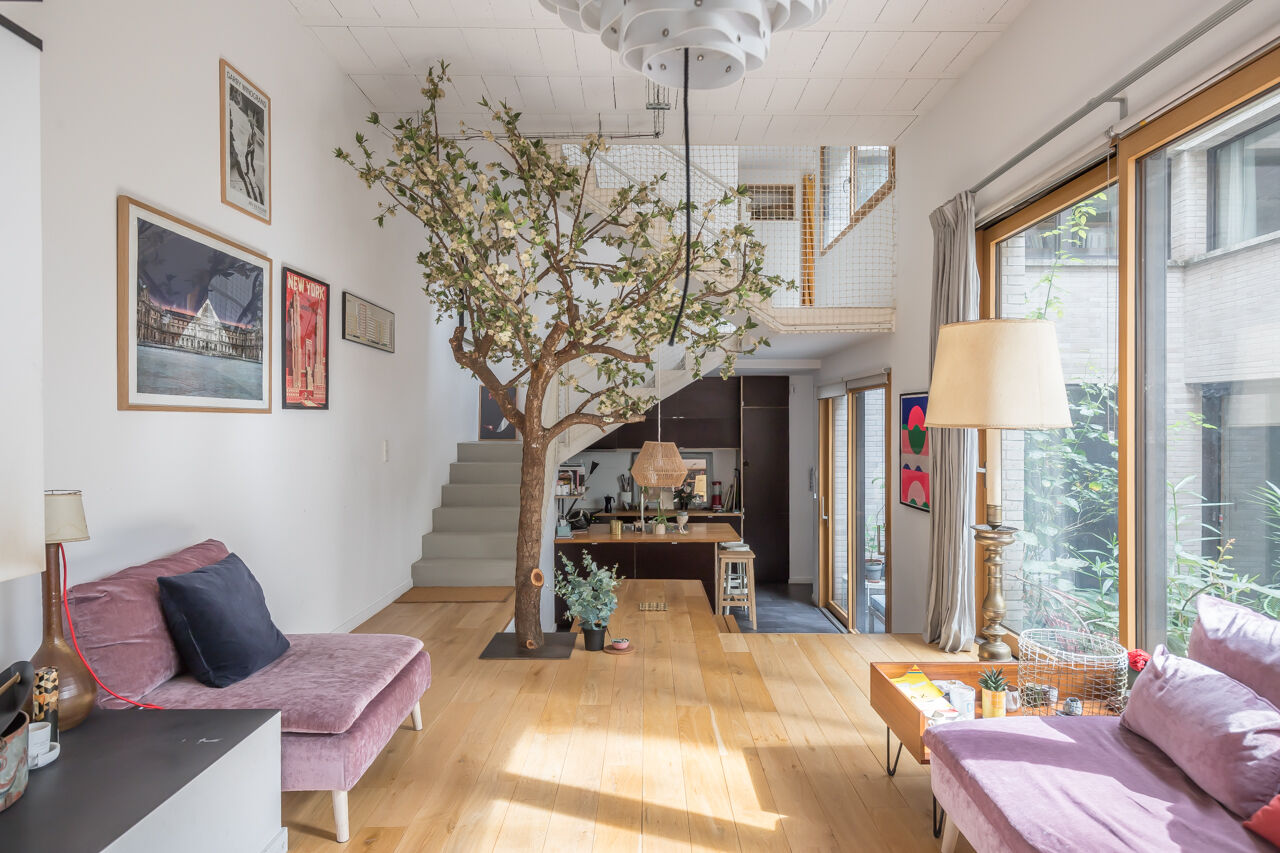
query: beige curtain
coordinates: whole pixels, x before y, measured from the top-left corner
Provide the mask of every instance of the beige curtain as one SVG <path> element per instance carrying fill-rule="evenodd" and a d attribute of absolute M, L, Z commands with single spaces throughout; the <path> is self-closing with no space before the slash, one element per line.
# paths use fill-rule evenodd
<path fill-rule="evenodd" d="M 975 547 L 970 528 L 975 522 L 976 482 L 978 451 L 976 429 L 932 429 L 928 431 L 931 450 L 931 510 L 930 573 L 924 639 L 950 653 L 970 649 L 975 633 Z M 948 323 L 978 319 L 980 290 L 976 261 L 975 232 L 975 195 L 965 191 L 933 212 L 930 217 L 934 235 L 934 251 L 930 349 L 930 367 L 932 371 L 939 327 Z"/>
<path fill-rule="evenodd" d="M 804 174 L 802 184 L 802 227 L 801 250 L 801 306 L 813 306 L 815 302 L 816 252 L 815 209 L 816 179 L 813 174 Z"/>

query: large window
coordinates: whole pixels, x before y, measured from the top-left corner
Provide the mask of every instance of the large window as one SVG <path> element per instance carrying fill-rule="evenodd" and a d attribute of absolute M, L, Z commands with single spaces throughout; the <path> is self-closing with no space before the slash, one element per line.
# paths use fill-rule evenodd
<path fill-rule="evenodd" d="M 1002 434 L 1004 517 L 1022 531 L 1004 556 L 1008 628 L 1063 627 L 1115 636 L 1127 646 L 1186 648 L 1198 594 L 1212 594 L 1280 618 L 1280 237 L 1280 48 L 1274 48 L 1120 137 L 1107 161 L 1073 178 L 977 233 L 984 316 L 1045 317 L 1056 325 L 1073 421 L 1071 429 Z M 976 596 L 982 601 L 986 575 L 978 572 Z"/>
<path fill-rule="evenodd" d="M 1161 641 L 1183 653 L 1195 614 L 1193 598 L 1204 591 L 1280 617 L 1280 355 L 1280 300 L 1276 299 L 1280 258 L 1280 233 L 1257 240 L 1280 227 L 1280 101 L 1280 90 L 1247 104 L 1142 158 L 1139 173 L 1141 339 L 1144 369 L 1142 546 L 1144 634 L 1148 643 Z M 1218 246 L 1210 244 L 1204 223 L 1211 222 Z"/>
<path fill-rule="evenodd" d="M 1118 632 L 1117 467 L 1117 249 L 1113 225 L 1116 202 L 1114 184 L 1053 213 L 995 243 L 996 311 L 1003 317 L 1048 319 L 1056 325 L 1073 421 L 1070 429 L 1034 432 L 1001 431 L 1003 506 L 1006 522 L 1019 529 L 1015 545 L 1005 550 L 1007 626 L 1015 630 L 1036 627 L 1057 627 L 1116 636 Z"/>

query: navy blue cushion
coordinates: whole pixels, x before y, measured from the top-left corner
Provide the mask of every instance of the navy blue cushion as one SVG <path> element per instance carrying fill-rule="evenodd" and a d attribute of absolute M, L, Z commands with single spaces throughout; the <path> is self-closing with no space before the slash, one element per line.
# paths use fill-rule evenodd
<path fill-rule="evenodd" d="M 289 647 L 289 642 L 272 622 L 261 587 L 240 558 L 233 553 L 216 563 L 187 573 L 158 578 L 161 605 L 169 629 L 183 663 L 196 679 L 209 686 L 224 687 L 243 680 L 281 656 Z"/>

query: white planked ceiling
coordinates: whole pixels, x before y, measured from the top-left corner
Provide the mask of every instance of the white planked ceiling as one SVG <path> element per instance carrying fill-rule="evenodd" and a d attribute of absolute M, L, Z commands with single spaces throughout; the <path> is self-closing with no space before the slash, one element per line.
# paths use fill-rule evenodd
<path fill-rule="evenodd" d="M 457 97 L 445 99 L 447 116 L 483 126 L 487 117 L 475 103 L 483 96 L 503 100 L 525 113 L 524 127 L 545 132 L 583 133 L 600 129 L 613 134 L 651 132 L 653 115 L 645 110 L 645 80 L 624 68 L 596 36 L 571 32 L 535 0 L 286 0 L 379 112 L 409 112 L 419 107 L 422 72 L 442 59 L 449 61 Z M 812 29 L 776 34 L 765 66 L 731 88 L 692 94 L 692 135 L 700 144 L 890 144 L 947 92 L 950 86 L 1020 13 L 1030 0 L 834 0 L 826 16 Z M 678 114 L 669 112 L 665 140 L 681 139 Z"/>

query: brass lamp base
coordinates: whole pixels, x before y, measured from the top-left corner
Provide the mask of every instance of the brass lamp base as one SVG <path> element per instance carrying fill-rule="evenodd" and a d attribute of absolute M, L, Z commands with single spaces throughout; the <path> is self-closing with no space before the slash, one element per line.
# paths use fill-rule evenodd
<path fill-rule="evenodd" d="M 30 659 L 34 668 L 49 666 L 55 667 L 58 673 L 58 731 L 69 730 L 83 721 L 93 708 L 96 697 L 97 687 L 93 677 L 77 653 L 63 636 L 63 624 L 61 573 L 58 544 L 46 544 L 46 569 L 42 579 L 43 615 L 43 639 L 39 648 Z"/>
<path fill-rule="evenodd" d="M 984 626 L 980 633 L 985 640 L 978 649 L 979 659 L 986 661 L 1012 661 L 1011 649 L 1003 639 L 1007 631 L 1001 624 L 1006 614 L 1006 607 L 1003 585 L 1003 549 L 1014 542 L 1015 529 L 1002 524 L 1002 507 L 988 504 L 986 508 L 987 524 L 974 525 L 975 539 L 985 550 L 984 565 L 987 579 L 986 592 L 982 604 Z"/>

